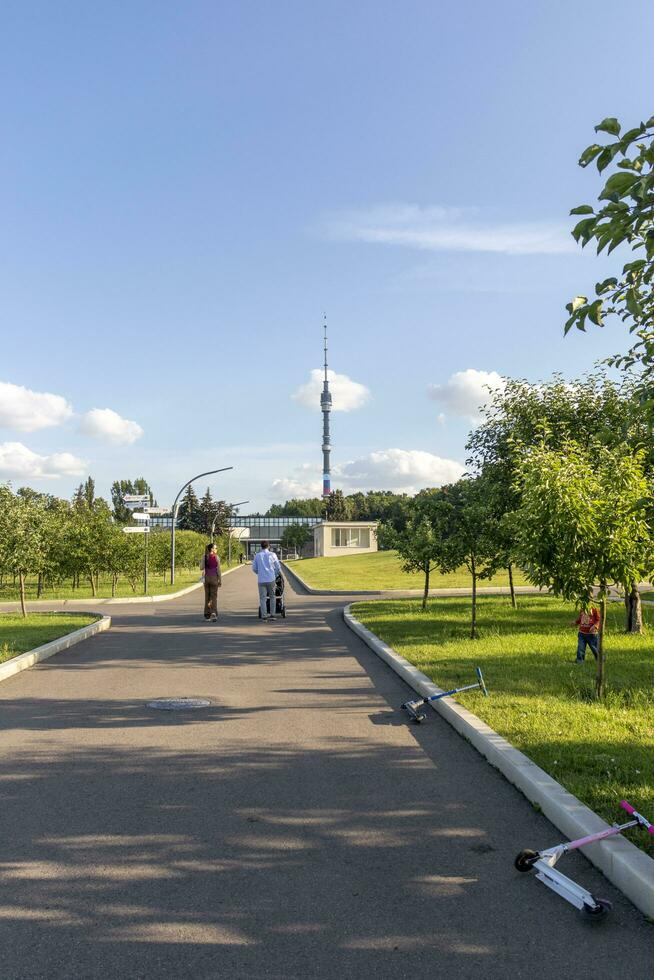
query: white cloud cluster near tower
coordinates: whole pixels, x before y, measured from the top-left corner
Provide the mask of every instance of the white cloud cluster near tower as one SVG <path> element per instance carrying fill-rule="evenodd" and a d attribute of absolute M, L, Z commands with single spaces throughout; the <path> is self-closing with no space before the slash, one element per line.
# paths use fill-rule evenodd
<path fill-rule="evenodd" d="M 366 386 L 353 380 L 344 374 L 339 374 L 329 369 L 327 373 L 332 400 L 332 411 L 348 412 L 359 409 L 369 401 L 371 394 Z M 324 370 L 319 368 L 311 371 L 309 381 L 299 387 L 291 397 L 301 405 L 313 411 L 320 412 L 320 396 L 323 388 Z"/>
<path fill-rule="evenodd" d="M 384 490 L 412 494 L 423 488 L 440 486 L 457 480 L 464 474 L 464 468 L 458 461 L 440 457 L 427 451 L 390 448 L 373 452 L 332 467 L 332 475 L 346 494 L 359 491 Z M 276 479 L 271 486 L 273 500 L 300 499 L 320 496 L 321 490 L 318 467 L 304 465 L 295 470 L 290 478 Z"/>
<path fill-rule="evenodd" d="M 493 393 L 505 389 L 505 380 L 496 372 L 470 368 L 454 373 L 444 384 L 433 384 L 428 387 L 428 395 L 452 415 L 466 419 L 474 425 L 478 425 L 481 420 L 480 408 L 492 401 Z M 439 421 L 444 421 L 444 416 L 439 416 Z"/>

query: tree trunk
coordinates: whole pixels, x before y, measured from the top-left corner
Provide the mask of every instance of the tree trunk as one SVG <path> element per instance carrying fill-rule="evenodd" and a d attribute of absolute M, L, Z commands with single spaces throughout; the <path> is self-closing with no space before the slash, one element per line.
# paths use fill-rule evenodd
<path fill-rule="evenodd" d="M 517 609 L 517 603 L 514 584 L 512 563 L 509 563 L 507 567 L 508 572 L 511 601 L 512 608 Z"/>
<path fill-rule="evenodd" d="M 20 599 L 22 616 L 25 618 L 27 616 L 25 596 L 25 577 L 23 572 L 19 572 L 19 583 Z"/>
<path fill-rule="evenodd" d="M 88 576 L 92 591 L 92 595 L 95 599 L 96 595 L 96 589 L 95 578 L 92 572 Z"/>
<path fill-rule="evenodd" d="M 477 580 L 476 565 L 473 557 L 471 563 L 472 585 L 472 605 L 471 628 L 471 639 L 476 639 L 477 637 L 476 625 L 477 613 Z"/>
<path fill-rule="evenodd" d="M 597 699 L 603 699 L 605 691 L 605 663 L 604 640 L 607 606 L 606 583 L 602 583 L 600 590 L 600 617 L 597 664 L 595 688 L 595 694 Z"/>
<path fill-rule="evenodd" d="M 95 576 L 96 591 L 98 590 L 99 586 L 99 571 L 96 571 Z"/>
<path fill-rule="evenodd" d="M 37 597 L 39 600 L 42 596 L 44 589 L 44 580 L 43 573 L 39 571 L 37 582 Z"/>
<path fill-rule="evenodd" d="M 425 564 L 425 582 L 423 595 L 422 602 L 422 610 L 425 611 L 427 607 L 427 602 L 429 590 L 430 574 L 430 564 L 429 562 Z"/>
<path fill-rule="evenodd" d="M 625 585 L 625 600 L 626 622 L 625 629 L 626 633 L 643 634 L 642 610 L 640 594 L 635 581 L 632 581 L 630 591 Z"/>
<path fill-rule="evenodd" d="M 114 573 L 112 576 L 112 582 L 111 591 L 112 597 L 115 597 L 116 593 L 116 589 L 118 577 L 118 575 Z"/>

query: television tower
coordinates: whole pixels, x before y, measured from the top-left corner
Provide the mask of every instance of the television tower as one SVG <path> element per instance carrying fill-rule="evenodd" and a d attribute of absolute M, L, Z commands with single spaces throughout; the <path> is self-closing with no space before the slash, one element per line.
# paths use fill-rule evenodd
<path fill-rule="evenodd" d="M 320 403 L 323 416 L 323 438 L 322 442 L 323 462 L 323 485 L 322 498 L 327 499 L 331 493 L 330 470 L 330 452 L 331 448 L 330 437 L 330 421 L 329 417 L 332 404 L 332 397 L 329 389 L 327 351 L 327 326 L 325 315 L 324 325 L 324 380 Z"/>

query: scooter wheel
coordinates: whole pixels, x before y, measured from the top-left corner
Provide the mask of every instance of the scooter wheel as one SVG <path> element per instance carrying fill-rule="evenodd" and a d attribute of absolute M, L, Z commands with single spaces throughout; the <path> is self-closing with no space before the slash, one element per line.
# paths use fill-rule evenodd
<path fill-rule="evenodd" d="M 286 618 L 286 612 L 285 608 L 281 611 L 282 618 Z"/>
<path fill-rule="evenodd" d="M 258 618 L 261 619 L 261 611 L 259 607 L 258 614 Z"/>
<path fill-rule="evenodd" d="M 514 865 L 517 870 L 521 872 L 527 872 L 531 870 L 535 862 L 538 858 L 538 852 L 532 851 L 534 850 L 525 849 L 518 854 L 514 861 Z"/>
<path fill-rule="evenodd" d="M 596 898 L 595 897 L 596 907 L 594 908 L 585 903 L 583 907 L 583 912 L 590 917 L 594 919 L 603 919 L 612 909 L 612 904 L 609 900 Z"/>

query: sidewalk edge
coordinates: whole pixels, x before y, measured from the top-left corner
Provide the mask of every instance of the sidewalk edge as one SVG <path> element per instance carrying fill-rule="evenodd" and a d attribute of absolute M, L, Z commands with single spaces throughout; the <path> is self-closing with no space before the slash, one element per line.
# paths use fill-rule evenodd
<path fill-rule="evenodd" d="M 422 597 L 423 589 L 415 589 L 339 590 L 317 589 L 312 587 L 292 568 L 284 561 L 282 565 L 292 580 L 310 595 L 338 597 L 342 596 L 383 597 L 388 599 Z M 429 597 L 466 597 L 471 595 L 471 589 L 458 587 L 454 588 L 429 589 Z M 511 589 L 507 586 L 477 587 L 477 594 L 482 595 L 509 595 Z M 515 586 L 516 594 L 539 594 L 548 591 L 538 587 L 527 586 Z"/>
<path fill-rule="evenodd" d="M 17 656 L 5 662 L 0 665 L 0 682 L 4 681 L 17 674 L 93 636 L 110 628 L 111 616 L 103 616 L 95 622 Z"/>
<path fill-rule="evenodd" d="M 454 701 L 443 699 L 430 704 L 431 708 L 437 712 L 465 738 L 496 768 L 534 804 L 539 805 L 544 814 L 560 831 L 573 840 L 608 828 L 607 824 L 593 811 L 570 793 L 548 774 L 472 713 Z M 629 841 L 620 836 L 585 847 L 582 853 L 646 915 L 654 917 L 654 860 Z M 343 617 L 347 626 L 357 635 L 413 689 L 423 697 L 442 692 L 429 678 L 359 622 L 348 604 L 343 610 Z"/>

